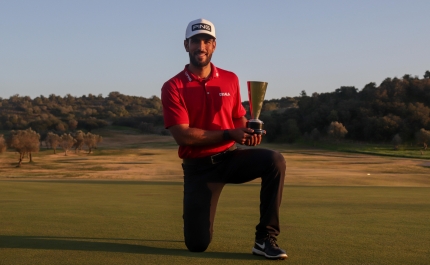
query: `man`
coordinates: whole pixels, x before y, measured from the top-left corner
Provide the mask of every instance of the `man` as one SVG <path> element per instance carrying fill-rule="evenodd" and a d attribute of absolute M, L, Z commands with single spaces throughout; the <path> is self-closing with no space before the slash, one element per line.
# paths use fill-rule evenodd
<path fill-rule="evenodd" d="M 165 83 L 162 88 L 162 100 L 165 126 L 170 132 L 179 146 L 178 155 L 183 159 L 184 183 L 184 192 L 183 211 L 185 244 L 190 251 L 201 252 L 206 250 L 212 238 L 214 217 L 219 196 L 225 183 L 243 183 L 258 178 L 262 179 L 260 198 L 260 222 L 256 227 L 255 242 L 252 252 L 270 259 L 287 259 L 286 252 L 278 247 L 275 240 L 280 231 L 279 224 L 279 207 L 281 202 L 285 172 L 285 160 L 281 154 L 270 150 L 253 148 L 241 149 L 236 148 L 236 143 L 249 146 L 255 146 L 261 143 L 262 137 L 246 127 L 245 110 L 241 102 L 238 77 L 233 73 L 216 67 L 210 61 L 216 46 L 215 26 L 209 21 L 202 18 L 189 22 L 186 31 L 184 46 L 189 55 L 190 62 L 185 69 Z"/>

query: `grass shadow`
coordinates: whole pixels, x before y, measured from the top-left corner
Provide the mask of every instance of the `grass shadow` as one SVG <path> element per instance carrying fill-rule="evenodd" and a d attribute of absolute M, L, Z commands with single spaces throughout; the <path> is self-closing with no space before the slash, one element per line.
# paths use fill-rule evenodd
<path fill-rule="evenodd" d="M 186 249 L 174 248 L 166 248 L 151 246 L 151 242 L 182 243 L 184 241 L 174 240 L 126 239 L 122 238 L 96 238 L 74 237 L 31 236 L 22 236 L 0 235 L 0 248 L 25 249 L 43 250 L 76 251 L 95 251 L 140 254 L 149 254 L 175 256 L 215 259 L 256 260 L 260 258 L 254 256 L 249 253 L 211 252 L 206 252 L 200 253 L 190 252 Z"/>

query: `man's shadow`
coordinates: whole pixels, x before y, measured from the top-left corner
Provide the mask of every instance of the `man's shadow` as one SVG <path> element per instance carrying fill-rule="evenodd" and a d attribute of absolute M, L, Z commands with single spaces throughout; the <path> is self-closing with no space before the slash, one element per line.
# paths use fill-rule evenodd
<path fill-rule="evenodd" d="M 152 242 L 156 242 L 183 243 L 183 241 L 175 240 L 155 240 L 135 239 L 113 238 L 96 238 L 74 237 L 33 236 L 20 236 L 0 235 L 0 248 L 34 249 L 57 250 L 97 251 L 114 252 L 122 253 L 143 254 L 165 255 L 189 257 L 226 259 L 249 260 L 255 260 L 259 258 L 248 253 L 211 252 L 196 253 L 190 252 L 185 248 L 181 249 L 156 247 L 150 246 Z M 128 241 L 138 242 L 140 243 L 124 243 Z"/>

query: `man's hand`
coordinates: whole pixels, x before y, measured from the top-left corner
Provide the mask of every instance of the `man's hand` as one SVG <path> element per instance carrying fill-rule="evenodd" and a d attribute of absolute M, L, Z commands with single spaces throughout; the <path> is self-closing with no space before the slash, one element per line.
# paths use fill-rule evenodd
<path fill-rule="evenodd" d="M 260 144 L 262 140 L 262 135 L 257 134 L 253 134 L 253 130 L 248 128 L 237 128 L 239 129 L 229 130 L 230 136 L 231 136 L 233 140 L 242 145 L 255 146 Z"/>

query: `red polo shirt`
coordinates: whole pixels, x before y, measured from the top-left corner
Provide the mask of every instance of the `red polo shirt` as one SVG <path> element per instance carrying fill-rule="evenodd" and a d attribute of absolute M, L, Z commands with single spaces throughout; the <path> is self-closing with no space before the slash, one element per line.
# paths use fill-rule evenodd
<path fill-rule="evenodd" d="M 165 127 L 168 128 L 174 125 L 183 124 L 187 124 L 192 128 L 199 128 L 205 130 L 222 130 L 235 128 L 233 122 L 233 118 L 239 118 L 245 115 L 246 112 L 241 102 L 241 100 L 238 77 L 234 73 L 215 67 L 211 62 L 211 74 L 205 81 L 192 74 L 188 69 L 188 65 L 185 66 L 184 70 L 163 84 L 161 97 L 162 101 Z M 224 151 L 233 145 L 234 141 L 225 141 L 214 145 L 198 146 L 179 146 L 178 154 L 180 158 L 193 158 L 202 157 L 215 154 Z"/>

